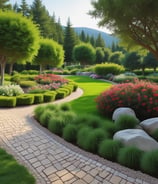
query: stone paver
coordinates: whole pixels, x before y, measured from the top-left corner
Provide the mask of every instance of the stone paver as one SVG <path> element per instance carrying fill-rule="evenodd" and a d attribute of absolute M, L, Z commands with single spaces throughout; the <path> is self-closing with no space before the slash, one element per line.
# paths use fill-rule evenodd
<path fill-rule="evenodd" d="M 55 140 L 51 135 L 38 126 L 37 126 L 33 119 L 30 115 L 32 113 L 35 106 L 29 106 L 31 107 L 26 107 L 10 109 L 0 109 L 0 147 L 4 147 L 7 151 L 14 155 L 22 164 L 26 165 L 36 178 L 37 180 L 37 184 L 89 184 L 89 183 L 96 184 L 138 184 L 142 183 L 149 184 L 154 184 L 158 183 L 158 180 L 154 178 L 146 176 L 145 178 L 136 176 L 136 177 L 131 176 L 129 172 L 126 174 L 120 170 L 107 166 L 105 164 L 92 159 L 86 156 L 76 152 Z M 68 101 L 76 97 L 76 94 L 72 94 L 72 96 L 64 100 Z M 55 103 L 60 103 L 63 101 L 59 101 Z"/>

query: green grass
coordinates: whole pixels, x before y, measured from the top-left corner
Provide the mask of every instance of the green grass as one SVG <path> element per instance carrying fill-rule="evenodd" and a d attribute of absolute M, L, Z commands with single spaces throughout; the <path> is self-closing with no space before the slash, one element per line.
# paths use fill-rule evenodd
<path fill-rule="evenodd" d="M 72 107 L 73 110 L 79 114 L 82 113 L 98 114 L 98 112 L 96 108 L 95 98 L 102 92 L 111 86 L 111 83 L 110 83 L 95 79 L 91 79 L 90 77 L 84 76 L 68 76 L 67 78 L 72 80 L 76 82 L 81 89 L 83 89 L 84 93 L 82 97 L 78 98 L 78 99 L 71 102 L 70 103 Z"/>
<path fill-rule="evenodd" d="M 10 155 L 6 153 L 7 152 L 2 149 L 0 149 L 0 184 L 35 184 L 35 180 L 34 177 L 30 174 L 24 166 L 18 164 L 16 160 Z"/>

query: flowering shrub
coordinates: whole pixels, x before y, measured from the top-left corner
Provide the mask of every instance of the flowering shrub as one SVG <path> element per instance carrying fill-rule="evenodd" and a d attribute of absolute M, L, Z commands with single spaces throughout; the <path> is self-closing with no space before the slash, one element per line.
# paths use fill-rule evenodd
<path fill-rule="evenodd" d="M 61 87 L 61 83 L 50 83 L 52 84 L 42 85 L 37 85 L 33 87 L 29 88 L 28 92 L 29 91 L 30 94 L 32 91 L 38 91 L 36 90 L 41 91 L 54 90 L 55 90 Z"/>
<path fill-rule="evenodd" d="M 52 74 L 42 74 L 40 75 L 39 75 L 35 77 L 35 81 L 40 84 L 47 84 L 56 83 L 60 83 L 62 85 L 69 82 L 68 81 L 68 80 L 63 78 L 58 75 Z"/>
<path fill-rule="evenodd" d="M 119 107 L 128 107 L 132 108 L 135 112 L 138 118 L 142 120 L 147 118 L 156 117 L 158 114 L 158 86 L 154 83 L 147 82 L 143 81 L 138 81 L 138 80 L 133 83 L 128 83 L 120 84 L 112 86 L 109 90 L 107 90 L 102 93 L 96 98 L 97 106 L 98 110 L 103 114 L 106 116 L 111 117 L 112 114 L 115 109 Z"/>
<path fill-rule="evenodd" d="M 3 96 L 17 96 L 24 93 L 24 92 L 20 86 L 18 85 L 6 85 L 4 86 L 0 86 L 0 95 Z"/>

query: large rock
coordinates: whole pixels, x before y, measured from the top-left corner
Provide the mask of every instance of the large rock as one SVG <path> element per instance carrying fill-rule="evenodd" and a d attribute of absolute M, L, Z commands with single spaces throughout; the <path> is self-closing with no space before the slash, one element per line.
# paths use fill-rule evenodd
<path fill-rule="evenodd" d="M 152 118 L 145 120 L 140 123 L 140 125 L 147 133 L 152 134 L 157 128 L 158 130 L 158 117 L 154 118 Z"/>
<path fill-rule="evenodd" d="M 116 121 L 120 116 L 125 114 L 128 115 L 134 116 L 136 119 L 136 115 L 134 111 L 134 110 L 128 107 L 122 107 L 115 109 L 115 111 L 114 111 L 112 116 L 112 120 Z"/>
<path fill-rule="evenodd" d="M 136 129 L 125 129 L 127 130 L 122 130 L 118 132 L 115 133 L 113 139 L 120 140 L 124 145 L 129 146 L 134 146 L 144 151 L 149 151 L 153 150 L 158 149 L 158 142 L 157 142 L 147 134 L 144 130 Z"/>

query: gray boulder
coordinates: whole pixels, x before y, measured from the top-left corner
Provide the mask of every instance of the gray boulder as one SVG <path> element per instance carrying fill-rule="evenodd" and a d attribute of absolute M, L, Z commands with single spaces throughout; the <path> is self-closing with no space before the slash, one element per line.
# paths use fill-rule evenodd
<path fill-rule="evenodd" d="M 152 134 L 157 128 L 158 130 L 158 117 L 154 118 L 152 118 L 145 120 L 140 123 L 140 125 L 147 133 Z"/>
<path fill-rule="evenodd" d="M 113 137 L 113 139 L 118 140 L 120 140 L 124 145 L 129 146 L 134 146 L 144 151 L 149 151 L 153 150 L 158 149 L 158 142 L 157 142 L 147 134 L 144 130 L 138 129 L 125 129 L 127 130 L 122 130 L 115 133 Z"/>
<path fill-rule="evenodd" d="M 136 115 L 134 111 L 134 110 L 128 107 L 122 107 L 115 109 L 115 111 L 113 112 L 112 119 L 114 121 L 116 121 L 120 116 L 125 114 L 128 115 L 134 116 L 136 119 Z"/>

